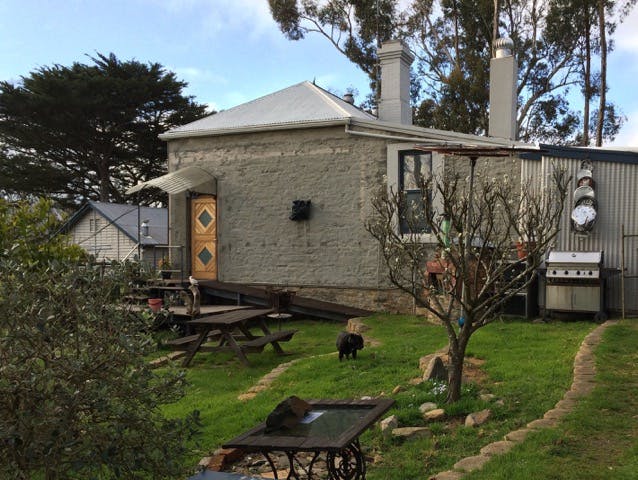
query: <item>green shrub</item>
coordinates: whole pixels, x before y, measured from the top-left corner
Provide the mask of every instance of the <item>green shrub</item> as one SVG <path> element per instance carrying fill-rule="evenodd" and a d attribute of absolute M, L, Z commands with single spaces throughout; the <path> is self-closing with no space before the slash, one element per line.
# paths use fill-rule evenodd
<path fill-rule="evenodd" d="M 22 264 L 27 268 L 36 268 L 52 261 L 69 261 L 76 262 L 88 259 L 85 251 L 77 245 L 69 245 L 65 236 L 56 234 L 60 226 L 60 219 L 56 214 L 51 201 L 42 199 L 34 202 L 24 201 L 13 203 L 0 198 L 0 257 L 10 258 Z"/>
<path fill-rule="evenodd" d="M 185 384 L 184 373 L 170 369 L 151 370 L 144 357 L 156 348 L 148 318 L 133 314 L 117 304 L 123 280 L 120 269 L 111 270 L 107 276 L 100 270 L 78 265 L 75 250 L 57 239 L 50 239 L 52 224 L 45 202 L 35 205 L 9 206 L 4 201 L 0 205 L 1 240 L 0 261 L 0 428 L 0 479 L 42 478 L 49 480 L 68 478 L 155 478 L 180 478 L 184 473 L 185 446 L 196 431 L 197 413 L 167 417 L 161 407 L 181 399 Z"/>

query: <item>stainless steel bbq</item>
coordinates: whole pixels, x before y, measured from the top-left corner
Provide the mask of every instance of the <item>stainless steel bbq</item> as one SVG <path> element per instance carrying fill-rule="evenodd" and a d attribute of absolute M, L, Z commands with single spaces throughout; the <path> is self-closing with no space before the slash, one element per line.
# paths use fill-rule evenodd
<path fill-rule="evenodd" d="M 545 313 L 547 317 L 552 311 L 573 312 L 595 312 L 597 321 L 606 319 L 604 295 L 605 274 L 603 268 L 603 260 L 604 252 L 551 251 L 546 261 L 546 268 Z"/>

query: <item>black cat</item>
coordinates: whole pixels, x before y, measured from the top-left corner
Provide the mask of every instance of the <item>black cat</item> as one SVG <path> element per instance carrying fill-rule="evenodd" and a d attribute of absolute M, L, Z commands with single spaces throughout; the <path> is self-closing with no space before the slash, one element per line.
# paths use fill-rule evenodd
<path fill-rule="evenodd" d="M 364 348 L 364 341 L 362 336 L 356 333 L 340 332 L 337 338 L 336 346 L 339 352 L 339 360 L 341 361 L 345 355 L 348 360 L 351 354 L 353 359 L 356 359 L 357 351 Z"/>

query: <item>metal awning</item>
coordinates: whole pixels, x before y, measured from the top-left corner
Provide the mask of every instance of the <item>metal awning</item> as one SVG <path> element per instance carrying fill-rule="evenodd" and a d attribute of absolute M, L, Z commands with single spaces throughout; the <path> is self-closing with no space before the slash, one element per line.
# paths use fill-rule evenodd
<path fill-rule="evenodd" d="M 153 179 L 138 184 L 130 188 L 126 192 L 127 195 L 137 192 L 145 188 L 152 187 L 158 188 L 170 194 L 176 194 L 191 190 L 206 194 L 216 194 L 216 178 L 203 168 L 195 166 L 189 166 Z"/>

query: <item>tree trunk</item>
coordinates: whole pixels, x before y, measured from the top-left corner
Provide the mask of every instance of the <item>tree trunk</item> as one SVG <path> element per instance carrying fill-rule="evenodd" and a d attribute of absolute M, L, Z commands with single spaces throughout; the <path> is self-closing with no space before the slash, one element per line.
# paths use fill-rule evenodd
<path fill-rule="evenodd" d="M 589 3 L 586 1 L 585 16 L 585 48 L 584 83 L 584 102 L 583 125 L 583 130 L 582 145 L 586 147 L 589 143 L 589 124 L 591 93 L 591 19 L 589 13 Z"/>
<path fill-rule="evenodd" d="M 499 0 L 494 0 L 494 10 L 492 32 L 491 52 L 492 58 L 495 56 L 495 42 L 499 36 L 499 28 L 498 30 L 499 22 Z"/>
<path fill-rule="evenodd" d="M 469 341 L 470 333 L 469 334 L 471 322 L 466 319 L 466 325 L 460 330 L 457 342 L 450 342 L 450 347 L 448 353 L 449 357 L 448 374 L 448 394 L 446 399 L 446 403 L 452 403 L 458 401 L 461 396 L 461 388 L 464 360 L 466 348 Z"/>
<path fill-rule="evenodd" d="M 607 46 L 605 20 L 605 0 L 598 0 L 599 31 L 600 37 L 600 54 L 601 70 L 599 107 L 596 130 L 596 146 L 601 148 L 603 137 L 603 128 L 605 120 L 606 106 L 606 89 L 607 61 Z"/>

